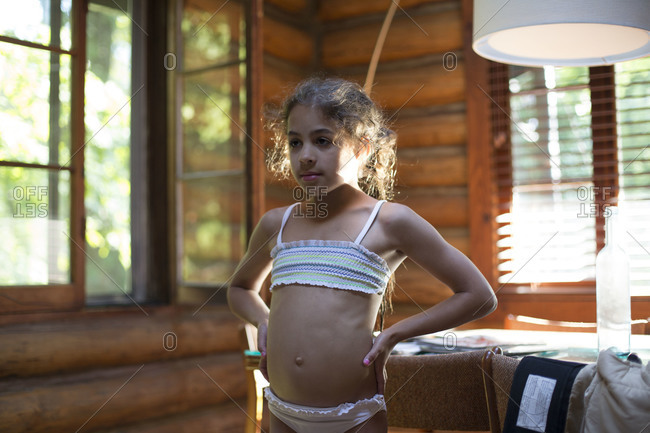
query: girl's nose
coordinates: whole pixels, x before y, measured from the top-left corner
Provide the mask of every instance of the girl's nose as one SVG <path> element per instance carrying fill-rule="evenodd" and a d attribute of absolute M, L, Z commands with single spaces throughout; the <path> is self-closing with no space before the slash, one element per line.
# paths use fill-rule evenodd
<path fill-rule="evenodd" d="M 313 147 L 308 144 L 304 143 L 300 155 L 299 161 L 304 164 L 310 164 L 314 162 L 315 160 L 314 150 Z"/>

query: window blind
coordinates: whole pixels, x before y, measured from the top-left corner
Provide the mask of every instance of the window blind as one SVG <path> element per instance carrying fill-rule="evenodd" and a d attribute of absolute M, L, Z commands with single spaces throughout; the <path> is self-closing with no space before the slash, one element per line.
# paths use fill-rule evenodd
<path fill-rule="evenodd" d="M 650 110 L 650 58 L 605 67 L 537 68 L 493 64 L 491 71 L 491 95 L 493 99 L 493 170 L 497 187 L 496 201 L 499 283 L 533 284 L 593 282 L 595 275 L 595 256 L 604 243 L 604 221 L 607 205 L 619 205 L 625 225 L 625 248 L 632 261 L 632 289 L 634 295 L 650 294 L 650 230 L 646 227 L 650 219 Z"/>

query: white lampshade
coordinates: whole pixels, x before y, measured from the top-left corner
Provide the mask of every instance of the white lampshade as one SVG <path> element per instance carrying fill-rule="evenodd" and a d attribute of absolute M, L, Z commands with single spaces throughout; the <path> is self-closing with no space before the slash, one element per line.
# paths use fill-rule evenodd
<path fill-rule="evenodd" d="M 502 63 L 530 66 L 578 66 L 611 64 L 650 55 L 650 0 L 474 0 L 474 25 L 473 50 L 483 57 Z"/>

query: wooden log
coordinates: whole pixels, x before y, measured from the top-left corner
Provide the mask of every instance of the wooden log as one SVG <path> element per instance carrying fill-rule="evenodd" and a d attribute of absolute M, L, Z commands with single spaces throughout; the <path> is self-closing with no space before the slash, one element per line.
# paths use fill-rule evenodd
<path fill-rule="evenodd" d="M 0 401 L 0 429 L 3 433 L 24 432 L 64 432 L 116 427 L 163 416 L 184 412 L 196 408 L 224 403 L 244 397 L 245 385 L 243 362 L 239 353 L 224 355 L 216 355 L 152 364 L 132 365 L 115 369 L 48 379 L 14 381 L 10 386 L 4 386 Z"/>
<path fill-rule="evenodd" d="M 161 360 L 240 350 L 238 328 L 240 321 L 225 308 L 206 307 L 193 316 L 195 310 L 147 315 L 139 310 L 127 315 L 96 317 L 88 315 L 78 319 L 3 326 L 3 346 L 0 352 L 0 377 L 13 376 L 23 377 L 114 366 L 145 363 Z"/>
<path fill-rule="evenodd" d="M 319 18 L 325 21 L 338 20 L 358 16 L 373 14 L 378 14 L 385 13 L 389 8 L 391 1 L 387 0 L 378 1 L 376 0 L 359 0 L 355 1 L 343 0 L 329 0 L 327 1 L 319 2 L 319 7 L 318 14 Z M 401 0 L 399 5 L 402 9 L 406 9 L 435 2 L 443 3 L 449 0 Z"/>
<path fill-rule="evenodd" d="M 464 146 L 467 136 L 466 119 L 464 113 L 445 113 L 434 115 L 426 115 L 415 117 L 399 118 L 393 126 L 393 128 L 397 134 L 397 145 L 399 149 L 419 147 L 448 146 L 455 145 Z"/>
<path fill-rule="evenodd" d="M 437 53 L 441 54 L 462 49 L 462 25 L 460 9 L 444 11 L 430 15 L 406 16 L 402 14 L 395 17 L 384 44 L 380 58 L 380 62 L 385 62 L 412 58 Z M 323 40 L 323 47 L 322 64 L 327 68 L 337 68 L 354 65 L 368 65 L 382 24 L 380 21 L 339 30 L 329 31 L 325 29 Z"/>
<path fill-rule="evenodd" d="M 264 46 L 265 52 L 269 53 L 278 58 L 286 60 L 301 66 L 306 66 L 311 64 L 314 50 L 314 42 L 312 36 L 305 32 L 270 18 L 266 18 L 264 22 L 263 30 L 264 36 Z"/>
<path fill-rule="evenodd" d="M 464 65 L 460 59 L 454 69 L 445 69 L 442 59 L 439 64 L 427 65 L 388 71 L 378 70 L 372 92 L 373 99 L 387 111 L 396 111 L 406 107 L 427 107 L 464 102 L 465 94 Z M 363 83 L 365 76 L 353 76 L 346 77 L 355 82 Z"/>
<path fill-rule="evenodd" d="M 393 309 L 391 313 L 387 313 L 385 319 L 385 329 L 391 326 L 397 322 L 418 314 L 422 313 L 422 309 L 426 309 L 431 306 L 422 305 L 418 306 L 413 303 L 409 302 L 407 303 L 393 303 Z"/>
<path fill-rule="evenodd" d="M 301 13 L 306 11 L 307 5 L 307 0 L 264 0 L 264 4 L 270 4 L 286 12 L 293 13 Z"/>
<path fill-rule="evenodd" d="M 394 201 L 408 206 L 430 223 L 435 227 L 439 228 L 446 227 L 466 227 L 469 219 L 468 212 L 468 205 L 466 188 L 462 187 L 430 187 L 426 188 L 418 188 L 398 189 L 395 200 Z"/>
<path fill-rule="evenodd" d="M 72 285 L 52 285 L 48 286 L 25 286 L 14 289 L 3 289 L 3 293 L 0 297 L 0 312 L 6 316 L 0 315 L 0 319 L 10 317 L 9 315 L 17 313 L 26 313 L 58 311 L 83 308 L 83 300 Z"/>
<path fill-rule="evenodd" d="M 262 79 L 263 87 L 263 100 L 267 103 L 279 104 L 283 99 L 295 86 L 299 81 L 307 77 L 308 73 L 299 68 L 286 64 L 277 61 L 266 54 L 264 58 L 264 75 Z"/>
<path fill-rule="evenodd" d="M 452 293 L 450 289 L 436 278 L 410 259 L 407 259 L 398 269 L 395 274 L 395 286 L 393 294 L 393 302 L 402 303 L 412 303 L 416 305 L 427 306 L 434 305 L 452 295 Z"/>
<path fill-rule="evenodd" d="M 408 187 L 441 186 L 465 186 L 467 182 L 467 162 L 462 148 L 447 147 L 418 150 L 410 150 L 398 151 L 397 162 L 397 180 L 399 186 Z"/>
<path fill-rule="evenodd" d="M 242 410 L 246 404 L 245 400 L 240 399 L 233 401 L 229 401 L 219 405 L 190 411 L 177 415 L 159 418 L 154 420 L 123 427 L 99 430 L 92 433 L 192 433 L 199 432 L 222 433 L 241 433 L 244 429 L 246 414 Z"/>

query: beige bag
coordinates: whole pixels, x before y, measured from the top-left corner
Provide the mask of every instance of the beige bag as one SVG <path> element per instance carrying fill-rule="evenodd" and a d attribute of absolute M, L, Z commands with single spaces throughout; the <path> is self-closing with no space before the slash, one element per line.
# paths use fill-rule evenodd
<path fill-rule="evenodd" d="M 599 355 L 597 362 L 587 366 L 580 371 L 576 378 L 572 389 L 565 429 L 565 433 L 636 433 L 644 431 L 650 431 L 650 365 L 644 365 L 627 360 L 619 359 L 612 351 L 602 351 Z"/>

